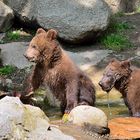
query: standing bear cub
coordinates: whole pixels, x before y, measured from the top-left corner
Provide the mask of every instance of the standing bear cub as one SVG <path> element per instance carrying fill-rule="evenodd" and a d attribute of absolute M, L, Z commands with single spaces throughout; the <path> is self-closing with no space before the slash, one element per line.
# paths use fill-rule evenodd
<path fill-rule="evenodd" d="M 129 110 L 130 115 L 134 116 L 135 117 L 140 117 L 140 69 L 136 68 L 132 68 L 130 65 L 130 62 L 127 60 L 123 61 L 119 61 L 115 59 L 113 59 L 108 65 L 106 68 L 102 78 L 99 84 L 102 88 L 104 91 L 108 92 L 114 87 L 122 94 L 124 101 Z"/>
<path fill-rule="evenodd" d="M 92 82 L 87 76 L 87 75 L 78 68 L 61 47 L 59 43 L 56 41 L 57 33 L 55 30 L 51 29 L 46 32 L 46 31 L 41 28 L 39 28 L 36 33 L 35 37 L 32 39 L 24 55 L 29 61 L 33 62 L 37 63 L 36 64 L 32 73 L 30 77 L 29 78 L 29 87 L 31 88 L 26 90 L 29 92 L 33 92 L 42 84 L 47 85 L 45 86 L 49 87 L 53 94 L 57 98 L 61 101 L 61 107 L 62 113 L 68 113 L 75 107 L 79 105 L 89 105 L 94 106 L 95 100 L 95 90 L 94 86 Z"/>

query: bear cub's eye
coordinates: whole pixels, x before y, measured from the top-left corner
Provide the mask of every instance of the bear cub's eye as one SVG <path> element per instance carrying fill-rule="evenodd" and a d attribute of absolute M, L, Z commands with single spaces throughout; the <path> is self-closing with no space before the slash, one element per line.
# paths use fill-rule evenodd
<path fill-rule="evenodd" d="M 32 48 L 36 49 L 37 48 L 34 44 L 32 47 Z"/>

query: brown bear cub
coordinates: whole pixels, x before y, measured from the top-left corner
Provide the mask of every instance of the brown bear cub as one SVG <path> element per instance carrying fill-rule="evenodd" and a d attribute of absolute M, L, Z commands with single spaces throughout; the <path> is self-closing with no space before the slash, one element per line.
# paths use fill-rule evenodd
<path fill-rule="evenodd" d="M 30 89 L 28 89 L 28 92 L 33 92 L 42 84 L 43 84 L 50 88 L 50 89 L 55 96 L 61 101 L 61 105 L 62 113 L 68 113 L 75 107 L 79 105 L 89 105 L 94 106 L 95 100 L 95 88 L 92 82 L 85 73 L 80 70 L 69 57 L 66 53 L 61 47 L 59 43 L 56 41 L 57 33 L 55 30 L 51 29 L 46 32 L 46 31 L 41 28 L 40 27 L 37 31 L 35 36 L 31 41 L 25 53 L 25 57 L 30 61 L 36 63 L 35 67 L 30 77 L 29 84 Z"/>
<path fill-rule="evenodd" d="M 115 59 L 113 59 L 108 65 L 106 68 L 102 78 L 99 84 L 102 88 L 104 91 L 108 92 L 114 87 L 121 93 L 125 103 L 129 110 L 130 115 L 136 117 L 140 117 L 140 81 L 140 69 L 136 68 L 134 68 L 130 67 L 130 62 L 127 60 L 123 61 L 119 61 Z"/>

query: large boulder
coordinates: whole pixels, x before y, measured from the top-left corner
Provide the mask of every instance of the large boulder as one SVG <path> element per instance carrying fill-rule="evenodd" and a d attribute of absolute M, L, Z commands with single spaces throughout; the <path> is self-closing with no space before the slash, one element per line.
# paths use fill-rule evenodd
<path fill-rule="evenodd" d="M 45 115 L 38 107 L 34 107 L 30 105 L 26 105 L 22 104 L 18 97 L 4 97 L 4 98 L 0 100 L 0 139 L 5 139 L 9 140 L 13 139 L 22 140 L 41 140 L 45 139 L 52 140 L 60 140 L 58 139 L 65 140 L 73 140 L 75 139 L 62 133 L 59 129 L 54 127 L 49 124 L 49 120 Z"/>
<path fill-rule="evenodd" d="M 22 22 L 34 25 L 37 23 L 37 24 L 46 29 L 54 28 L 55 29 L 59 32 L 59 37 L 64 40 L 68 42 L 75 43 L 80 43 L 86 41 L 93 40 L 103 31 L 107 28 L 109 22 L 110 16 L 110 11 L 106 3 L 102 0 L 52 0 L 9 0 L 4 2 L 13 9 L 17 14 Z"/>
<path fill-rule="evenodd" d="M 0 32 L 5 32 L 6 31 L 12 26 L 14 17 L 13 10 L 6 5 L 2 2 L 0 0 Z"/>

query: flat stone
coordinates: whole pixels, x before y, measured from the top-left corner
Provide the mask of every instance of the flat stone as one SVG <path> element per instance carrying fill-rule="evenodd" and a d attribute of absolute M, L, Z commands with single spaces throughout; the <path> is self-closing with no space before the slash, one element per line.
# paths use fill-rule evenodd
<path fill-rule="evenodd" d="M 126 117 L 122 118 L 117 118 L 110 120 L 108 124 L 111 131 L 111 134 L 110 135 L 112 139 L 131 139 L 140 138 L 140 118 L 129 117 Z"/>

